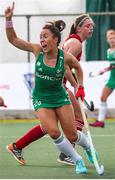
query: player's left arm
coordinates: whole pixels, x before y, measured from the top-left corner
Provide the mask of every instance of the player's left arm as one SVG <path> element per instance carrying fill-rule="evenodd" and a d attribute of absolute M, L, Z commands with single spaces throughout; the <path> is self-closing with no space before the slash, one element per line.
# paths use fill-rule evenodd
<path fill-rule="evenodd" d="M 65 72 L 65 75 L 66 79 L 70 82 L 73 87 L 74 87 L 78 84 L 77 83 L 74 77 L 73 77 L 71 69 L 70 69 L 68 65 Z"/>
<path fill-rule="evenodd" d="M 72 54 L 66 53 L 65 54 L 65 69 L 69 70 L 68 69 L 68 65 L 70 69 L 74 68 L 75 72 L 75 74 L 77 78 L 79 85 L 79 86 L 83 86 L 83 72 L 80 64 Z M 72 77 L 72 72 L 71 75 Z"/>
<path fill-rule="evenodd" d="M 74 89 L 74 93 L 76 93 L 78 89 L 78 83 L 77 82 L 73 76 L 72 72 L 69 67 L 70 66 L 67 66 L 65 74 L 66 79 L 70 82 L 71 86 L 73 86 Z"/>

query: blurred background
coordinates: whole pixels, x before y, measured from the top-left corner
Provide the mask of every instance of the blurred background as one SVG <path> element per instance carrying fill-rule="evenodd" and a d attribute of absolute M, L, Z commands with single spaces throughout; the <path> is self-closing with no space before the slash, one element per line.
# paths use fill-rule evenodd
<path fill-rule="evenodd" d="M 106 54 L 108 46 L 106 39 L 106 30 L 115 28 L 115 0 L 70 0 L 19 0 L 15 0 L 15 7 L 13 20 L 15 29 L 19 37 L 32 42 L 39 43 L 39 35 L 42 27 L 46 21 L 50 20 L 63 19 L 66 23 L 66 28 L 62 34 L 62 41 L 60 45 L 61 46 L 64 40 L 69 35 L 69 30 L 77 15 L 84 13 L 89 13 L 95 22 L 95 26 L 93 36 L 88 41 L 84 43 L 83 53 L 81 62 L 84 72 L 84 82 L 87 102 L 91 100 L 94 102 L 95 108 L 98 112 L 100 101 L 100 97 L 101 91 L 109 75 L 109 71 L 103 75 L 92 78 L 88 77 L 90 72 L 96 72 L 110 65 L 106 58 Z M 13 116 L 17 118 L 29 118 L 33 117 L 33 108 L 31 100 L 31 94 L 32 88 L 34 84 L 34 56 L 31 54 L 17 49 L 8 43 L 5 32 L 5 23 L 4 12 L 7 6 L 12 5 L 12 0 L 0 0 L 0 94 L 4 99 L 8 107 L 7 109 L 1 107 L 0 114 L 1 118 L 5 117 L 9 118 Z M 115 116 L 115 93 L 114 91 L 108 100 L 108 116 Z"/>

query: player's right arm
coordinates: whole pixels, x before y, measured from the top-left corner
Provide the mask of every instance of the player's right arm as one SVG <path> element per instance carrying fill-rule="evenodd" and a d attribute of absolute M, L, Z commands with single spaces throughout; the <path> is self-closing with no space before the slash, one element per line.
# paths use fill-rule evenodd
<path fill-rule="evenodd" d="M 19 38 L 16 33 L 13 27 L 12 20 L 13 13 L 14 9 L 14 3 L 13 1 L 12 7 L 8 7 L 5 11 L 6 25 L 6 34 L 9 42 L 16 47 L 22 50 L 27 51 L 33 52 L 36 57 L 41 48 L 39 44 L 36 44 L 25 41 Z M 8 26 L 8 22 L 10 25 L 11 26 Z"/>

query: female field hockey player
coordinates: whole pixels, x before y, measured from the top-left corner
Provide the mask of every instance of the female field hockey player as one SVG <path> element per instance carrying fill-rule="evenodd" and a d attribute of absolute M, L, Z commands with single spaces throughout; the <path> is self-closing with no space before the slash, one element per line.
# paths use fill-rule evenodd
<path fill-rule="evenodd" d="M 98 119 L 96 122 L 92 123 L 90 123 L 90 126 L 95 127 L 99 127 L 103 128 L 105 126 L 105 122 L 104 121 L 106 117 L 107 111 L 107 100 L 110 95 L 111 95 L 115 88 L 115 30 L 114 30 L 111 29 L 107 31 L 107 36 L 106 34 L 107 40 L 107 41 L 110 47 L 107 51 L 107 59 L 109 60 L 111 69 L 110 71 L 110 75 L 108 81 L 105 85 L 103 89 L 102 90 L 100 101 L 101 101 L 99 110 Z"/>
<path fill-rule="evenodd" d="M 79 60 L 80 60 L 82 52 L 82 42 L 88 38 L 89 38 L 92 36 L 93 28 L 93 24 L 94 24 L 92 20 L 87 14 L 82 14 L 84 15 L 77 16 L 75 22 L 73 26 L 72 24 L 70 35 L 67 39 L 63 47 L 65 51 L 67 51 L 71 53 Z M 16 152 L 15 156 L 19 163 L 24 164 L 26 163 L 22 154 L 22 149 L 23 149 L 31 143 L 39 139 L 45 135 L 47 133 L 41 125 L 37 125 L 28 132 L 22 137 L 14 143 L 15 152 Z M 76 123 L 76 127 L 79 131 L 79 133 L 82 138 L 82 146 L 85 150 L 87 156 L 90 162 L 93 163 L 93 162 L 90 149 L 89 147 L 89 143 L 86 136 L 81 132 L 84 124 L 83 121 L 79 105 L 73 93 L 68 89 L 68 92 L 74 108 L 75 117 Z M 71 159 L 71 158 L 66 156 L 62 153 L 61 153 L 58 159 L 59 162 L 71 165 L 74 165 L 74 163 Z M 10 149 L 10 145 L 8 145 L 7 148 Z"/>
<path fill-rule="evenodd" d="M 40 36 L 40 44 L 36 44 L 29 42 L 24 41 L 17 36 L 13 26 L 12 18 L 13 14 L 14 6 L 14 2 L 12 7 L 8 7 L 5 12 L 6 22 L 6 34 L 9 42 L 17 48 L 25 51 L 29 51 L 33 53 L 35 57 L 36 61 L 35 66 L 35 84 L 32 95 L 33 101 L 33 105 L 37 116 L 40 120 L 41 125 L 46 129 L 46 131 L 52 139 L 57 148 L 62 152 L 68 156 L 70 156 L 72 160 L 76 163 L 76 173 L 87 173 L 87 169 L 81 156 L 76 152 L 71 143 L 76 143 L 81 141 L 81 137 L 78 138 L 78 135 L 75 126 L 75 120 L 74 111 L 70 100 L 65 88 L 63 84 L 64 73 L 69 69 L 73 68 L 77 71 L 78 83 L 78 89 L 76 93 L 76 98 L 81 97 L 82 101 L 85 95 L 83 85 L 83 73 L 80 65 L 73 55 L 69 54 L 58 48 L 58 46 L 61 40 L 61 36 L 60 32 L 64 29 L 65 23 L 61 20 L 47 23 L 42 29 Z M 58 124 L 58 119 L 65 135 L 65 138 L 59 129 Z M 12 147 L 13 149 L 13 144 Z"/>

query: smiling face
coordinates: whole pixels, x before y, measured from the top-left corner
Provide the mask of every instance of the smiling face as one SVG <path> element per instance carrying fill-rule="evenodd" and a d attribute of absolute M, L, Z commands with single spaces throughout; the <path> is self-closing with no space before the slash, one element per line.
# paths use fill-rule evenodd
<path fill-rule="evenodd" d="M 48 29 L 43 29 L 40 34 L 40 43 L 42 47 L 44 52 L 46 53 L 51 51 L 56 48 L 57 48 L 57 45 L 58 39 L 59 38 L 55 37 L 54 36 L 50 30 Z"/>

